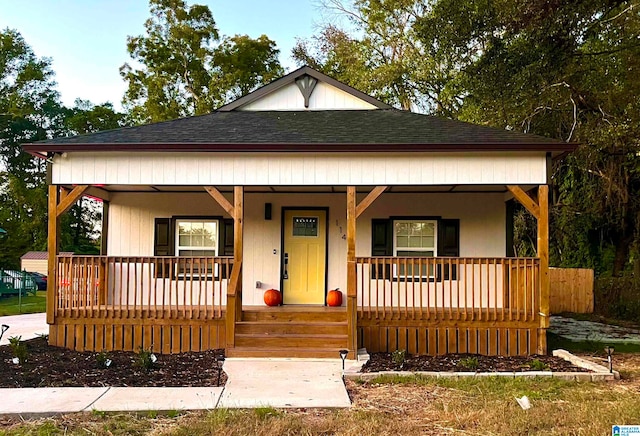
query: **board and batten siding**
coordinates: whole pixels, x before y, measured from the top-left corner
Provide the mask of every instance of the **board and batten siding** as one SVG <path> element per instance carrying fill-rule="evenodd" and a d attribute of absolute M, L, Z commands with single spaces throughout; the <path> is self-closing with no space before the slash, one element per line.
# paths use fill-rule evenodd
<path fill-rule="evenodd" d="M 333 86 L 323 82 L 318 82 L 315 87 L 309 99 L 309 108 L 304 108 L 304 98 L 297 85 L 292 83 L 264 96 L 258 100 L 247 104 L 237 110 L 254 111 L 282 110 L 293 111 L 298 110 L 302 111 L 307 110 L 372 110 L 377 108 L 373 105 Z"/>
<path fill-rule="evenodd" d="M 52 184 L 176 185 L 313 186 L 355 185 L 437 185 L 510 184 L 538 185 L 547 183 L 547 162 L 545 153 L 497 153 L 317 153 L 177 153 L 135 152 L 128 153 L 112 152 L 77 152 L 55 156 L 52 168 Z"/>
<path fill-rule="evenodd" d="M 281 248 L 281 223 L 282 207 L 328 207 L 328 260 L 327 285 L 329 289 L 339 288 L 346 291 L 346 194 L 277 194 L 245 194 L 244 246 L 243 269 L 243 303 L 247 305 L 263 305 L 263 292 L 271 288 L 280 289 Z M 460 257 L 484 256 L 489 257 L 501 257 L 505 255 L 505 206 L 503 193 L 455 194 L 451 193 L 405 194 L 394 194 L 388 193 L 383 195 L 358 218 L 357 225 L 356 256 L 371 256 L 371 219 L 395 216 L 440 216 L 444 218 L 456 218 L 460 220 Z M 158 217 L 185 216 L 227 216 L 216 202 L 205 193 L 112 193 L 109 211 L 108 256 L 153 256 L 154 219 Z M 264 203 L 272 203 L 273 213 L 271 220 L 264 220 Z M 262 289 L 255 288 L 256 281 L 262 282 Z M 363 198 L 364 194 L 359 194 L 359 201 Z"/>

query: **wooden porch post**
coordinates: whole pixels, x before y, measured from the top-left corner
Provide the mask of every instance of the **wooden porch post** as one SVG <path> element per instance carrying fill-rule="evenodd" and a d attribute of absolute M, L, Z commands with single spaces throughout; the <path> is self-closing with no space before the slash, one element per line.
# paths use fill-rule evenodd
<path fill-rule="evenodd" d="M 47 322 L 50 326 L 55 323 L 55 306 L 57 278 L 57 256 L 59 248 L 58 228 L 59 226 L 59 217 L 57 213 L 58 199 L 58 187 L 55 185 L 49 185 L 48 190 L 48 271 L 47 286 L 46 309 L 46 316 Z M 54 335 L 49 335 L 51 341 Z M 50 343 L 52 345 L 58 345 Z"/>
<path fill-rule="evenodd" d="M 243 233 L 244 211 L 243 205 L 244 203 L 244 186 L 236 186 L 234 189 L 234 263 L 238 263 L 242 268 L 243 254 Z M 237 297 L 236 304 L 236 311 L 235 315 L 236 321 L 241 321 L 242 315 L 242 269 L 240 272 L 236 292 Z"/>
<path fill-rule="evenodd" d="M 70 193 L 63 189 L 59 190 L 57 185 L 49 185 L 48 190 L 48 271 L 47 287 L 46 312 L 47 323 L 51 325 L 55 323 L 55 311 L 57 295 L 57 256 L 59 252 L 59 231 L 60 217 L 73 206 L 89 187 L 88 185 L 78 185 Z M 53 335 L 49 335 L 50 341 L 53 341 Z M 50 345 L 58 345 L 51 342 Z"/>
<path fill-rule="evenodd" d="M 539 217 L 537 223 L 537 253 L 540 263 L 540 321 L 538 335 L 538 354 L 546 354 L 547 350 L 546 330 L 549 326 L 549 299 L 550 291 L 549 268 L 549 225 L 548 202 L 548 185 L 540 185 L 538 191 L 538 195 Z"/>
<path fill-rule="evenodd" d="M 215 188 L 205 188 L 232 216 L 234 220 L 234 260 L 231 278 L 227 292 L 227 303 L 225 319 L 226 337 L 226 348 L 235 348 L 235 330 L 236 322 L 242 320 L 242 270 L 243 248 L 243 204 L 244 190 L 243 186 L 236 186 L 234 189 L 234 203 L 233 207 Z"/>
<path fill-rule="evenodd" d="M 357 357 L 357 282 L 355 249 L 356 233 L 356 190 L 354 186 L 348 186 L 347 189 L 347 312 L 348 334 L 348 347 L 352 358 Z"/>
<path fill-rule="evenodd" d="M 537 220 L 537 254 L 540 264 L 540 298 L 538 338 L 537 354 L 546 354 L 547 350 L 546 331 L 549 325 L 549 298 L 550 292 L 549 269 L 549 223 L 548 200 L 548 185 L 540 185 L 538 189 L 537 201 L 529 196 L 524 190 L 518 186 L 507 186 L 508 189 L 514 196 Z"/>

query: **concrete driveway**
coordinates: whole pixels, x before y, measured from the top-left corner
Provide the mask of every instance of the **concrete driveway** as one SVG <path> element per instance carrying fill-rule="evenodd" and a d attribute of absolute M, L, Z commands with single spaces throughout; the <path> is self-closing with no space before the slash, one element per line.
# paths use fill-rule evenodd
<path fill-rule="evenodd" d="M 23 341 L 24 340 L 35 338 L 37 335 L 48 334 L 49 330 L 46 321 L 46 313 L 38 313 L 34 314 L 15 315 L 0 317 L 0 324 L 9 326 L 9 329 L 5 332 L 0 341 L 0 345 L 8 344 L 8 337 L 21 336 Z"/>

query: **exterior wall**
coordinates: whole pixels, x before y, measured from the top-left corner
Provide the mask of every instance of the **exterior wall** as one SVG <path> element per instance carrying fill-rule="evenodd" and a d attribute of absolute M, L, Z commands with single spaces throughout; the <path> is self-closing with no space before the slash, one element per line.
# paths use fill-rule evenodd
<path fill-rule="evenodd" d="M 504 184 L 538 185 L 547 183 L 547 163 L 545 153 L 371 153 L 324 153 L 320 154 L 266 153 L 158 153 L 79 152 L 53 158 L 52 184 L 178 185 L 310 186 L 359 185 L 435 185 Z"/>
<path fill-rule="evenodd" d="M 21 259 L 21 269 L 30 272 L 37 272 L 46 275 L 48 274 L 48 268 L 47 259 Z"/>
<path fill-rule="evenodd" d="M 280 289 L 281 239 L 281 219 L 282 207 L 328 207 L 328 268 L 327 285 L 329 289 L 339 288 L 346 291 L 346 238 L 346 194 L 269 194 L 245 194 L 243 303 L 249 305 L 263 305 L 262 294 L 268 288 Z M 501 257 L 505 255 L 505 216 L 504 193 L 459 194 L 449 193 L 409 194 L 387 194 L 382 195 L 357 221 L 356 256 L 367 256 L 371 255 L 371 219 L 393 216 L 437 216 L 460 219 L 460 257 L 484 256 L 489 257 Z M 208 194 L 132 193 L 113 193 L 109 210 L 108 256 L 153 256 L 154 222 L 155 217 L 168 217 L 181 215 L 226 217 L 225 213 Z M 264 220 L 264 203 L 272 203 L 273 211 L 272 220 Z M 262 282 L 262 289 L 255 288 L 256 280 Z"/>
<path fill-rule="evenodd" d="M 253 102 L 239 108 L 239 110 L 253 111 L 284 110 L 292 111 L 295 110 L 349 110 L 376 109 L 375 106 L 352 95 L 335 87 L 323 82 L 318 82 L 315 87 L 309 101 L 309 107 L 305 108 L 302 94 L 296 84 L 292 83 Z"/>

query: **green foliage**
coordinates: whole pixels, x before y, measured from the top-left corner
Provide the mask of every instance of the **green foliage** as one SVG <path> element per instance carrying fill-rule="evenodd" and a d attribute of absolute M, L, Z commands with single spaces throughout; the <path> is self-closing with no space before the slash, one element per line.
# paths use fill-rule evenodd
<path fill-rule="evenodd" d="M 270 419 L 268 418 L 276 417 L 280 416 L 282 413 L 278 410 L 274 408 L 269 406 L 264 406 L 266 407 L 258 407 L 254 409 L 255 411 L 256 416 L 261 420 Z"/>
<path fill-rule="evenodd" d="M 26 344 L 21 340 L 21 336 L 14 336 L 9 338 L 9 346 L 11 350 L 14 357 L 18 359 L 19 364 L 23 365 L 27 361 L 28 357 L 28 350 Z"/>
<path fill-rule="evenodd" d="M 581 144 L 575 153 L 554 162 L 551 180 L 551 264 L 559 266 L 594 267 L 599 275 L 618 275 L 640 261 L 640 111 L 638 71 L 640 67 L 640 45 L 636 42 L 640 29 L 640 18 L 634 1 L 589 0 L 577 2 L 549 2 L 545 0 L 431 0 L 424 2 L 413 0 L 355 0 L 350 5 L 337 0 L 325 0 L 325 7 L 338 16 L 312 39 L 300 41 L 292 53 L 298 63 L 306 63 L 392 104 L 499 128 L 536 134 L 564 141 L 576 141 Z M 518 256 L 532 255 L 536 240 L 535 220 L 521 209 L 515 219 L 515 246 Z M 347 19 L 348 26 L 339 27 L 339 18 Z"/>
<path fill-rule="evenodd" d="M 640 320 L 640 279 L 628 277 L 613 277 L 596 279 L 594 286 L 595 313 L 604 317 L 637 322 Z"/>
<path fill-rule="evenodd" d="M 195 4 L 190 7 L 184 0 L 150 0 L 151 17 L 145 22 L 145 34 L 128 38 L 127 49 L 132 59 L 140 68 L 125 64 L 120 68 L 120 73 L 129 86 L 122 101 L 132 119 L 138 122 L 155 122 L 208 113 L 217 107 L 242 94 L 248 92 L 282 74 L 282 69 L 277 59 L 278 52 L 274 43 L 264 35 L 254 40 L 245 35 L 226 38 L 216 47 L 220 39 L 214 18 L 208 6 Z"/>
<path fill-rule="evenodd" d="M 395 350 L 392 354 L 392 360 L 398 369 L 402 369 L 404 365 L 406 358 L 406 350 L 402 349 L 403 350 Z"/>
<path fill-rule="evenodd" d="M 126 124 L 122 114 L 117 114 L 109 104 L 95 106 L 85 101 L 77 100 L 74 108 L 66 108 L 60 103 L 49 59 L 37 57 L 19 33 L 8 29 L 0 32 L 0 226 L 8 232 L 1 240 L 0 268 L 19 269 L 19 257 L 29 250 L 46 250 L 47 197 L 46 190 L 46 162 L 42 159 L 37 159 L 22 151 L 21 144 L 61 136 L 95 131 L 99 129 L 114 128 Z M 99 215 L 86 199 L 82 204 L 73 208 L 62 220 L 61 233 L 62 249 L 85 253 L 95 252 L 96 236 L 94 230 Z"/>
<path fill-rule="evenodd" d="M 142 347 L 141 346 L 139 350 L 136 354 L 134 365 L 146 372 L 153 370 L 157 359 L 151 348 L 147 350 Z"/>
<path fill-rule="evenodd" d="M 458 367 L 464 369 L 471 371 L 473 371 L 477 370 L 479 366 L 479 362 L 477 357 L 475 356 L 469 356 L 471 357 L 466 357 L 461 359 L 458 363 Z"/>
<path fill-rule="evenodd" d="M 106 369 L 106 368 L 110 367 L 111 361 L 108 352 L 104 351 L 101 352 L 97 354 L 96 355 L 96 362 L 98 367 L 102 369 Z"/>
<path fill-rule="evenodd" d="M 544 371 L 549 370 L 549 366 L 545 363 L 538 359 L 533 359 L 528 362 L 528 365 L 531 370 L 538 371 Z"/>

